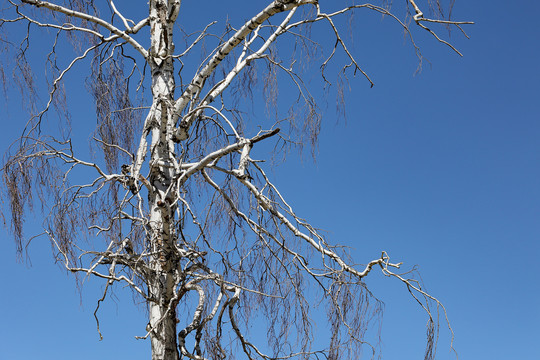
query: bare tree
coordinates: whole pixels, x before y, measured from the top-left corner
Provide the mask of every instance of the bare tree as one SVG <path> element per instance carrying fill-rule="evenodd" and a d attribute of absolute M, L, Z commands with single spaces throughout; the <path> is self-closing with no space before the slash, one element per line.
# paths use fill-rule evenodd
<path fill-rule="evenodd" d="M 265 165 L 250 154 L 254 146 L 284 156 L 288 150 L 306 143 L 315 148 L 322 115 L 304 77 L 316 65 L 320 70 L 322 85 L 341 94 L 340 83 L 359 73 L 373 85 L 348 46 L 347 16 L 365 10 L 387 17 L 401 26 L 421 61 L 422 55 L 412 36 L 415 26 L 429 32 L 435 39 L 459 54 L 458 50 L 432 30 L 430 26 L 457 27 L 470 23 L 451 20 L 452 0 L 444 13 L 441 0 L 405 1 L 402 9 L 391 9 L 388 1 L 360 4 L 353 1 L 267 0 L 267 5 L 243 24 L 228 23 L 220 34 L 214 31 L 216 21 L 201 25 L 200 31 L 187 34 L 178 20 L 182 0 L 152 0 L 145 2 L 74 0 L 4 0 L 0 24 L 4 60 L 0 73 L 4 86 L 11 82 L 19 88 L 30 115 L 21 137 L 10 148 L 3 165 L 3 188 L 10 207 L 7 215 L 20 253 L 29 240 L 23 233 L 25 214 L 37 203 L 43 214 L 43 234 L 52 242 L 56 259 L 70 272 L 104 279 L 104 292 L 95 312 L 113 285 L 125 284 L 147 303 L 149 324 L 141 338 L 151 338 L 152 359 L 218 359 L 244 357 L 251 359 L 318 358 L 357 358 L 363 348 L 373 357 L 376 349 L 363 338 L 381 308 L 362 280 L 376 269 L 402 282 L 428 315 L 428 342 L 425 358 L 432 359 L 435 353 L 440 304 L 411 277 L 397 272 L 401 264 L 392 262 L 386 251 L 363 266 L 355 264 L 341 247 L 331 244 L 319 231 L 295 212 L 272 182 Z M 87 119 L 72 113 L 65 80 L 84 82 L 96 105 L 96 126 L 89 145 L 71 139 L 71 125 Z M 51 41 L 44 63 L 49 96 L 40 104 L 32 57 L 33 37 L 38 30 Z M 310 298 L 324 305 L 328 315 L 329 343 L 323 348 L 313 345 Z M 257 81 L 267 103 L 263 122 L 257 123 L 245 111 Z M 268 328 L 268 346 L 251 341 L 248 324 L 253 317 L 261 317 Z M 291 103 L 278 100 L 279 84 L 298 94 Z M 311 31 L 316 28 L 330 34 L 332 42 L 319 44 Z M 142 19 L 133 20 L 124 15 L 128 6 L 146 12 Z M 64 132 L 50 131 L 51 118 L 59 119 Z M 86 78 L 72 73 L 86 71 Z"/>

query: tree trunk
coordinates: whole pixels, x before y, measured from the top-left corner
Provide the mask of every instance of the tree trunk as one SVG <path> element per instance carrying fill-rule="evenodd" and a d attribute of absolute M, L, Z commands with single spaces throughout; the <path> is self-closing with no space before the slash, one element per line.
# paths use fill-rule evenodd
<path fill-rule="evenodd" d="M 172 131 L 174 127 L 171 117 L 171 106 L 174 102 L 174 69 L 172 57 L 173 50 L 172 33 L 174 21 L 170 19 L 170 7 L 179 5 L 179 2 L 163 0 L 150 0 L 151 45 L 148 58 L 151 68 L 153 105 L 150 126 L 151 136 L 150 187 L 149 192 L 150 216 L 150 233 L 149 244 L 155 256 L 152 265 L 155 275 L 148 284 L 149 294 L 153 300 L 149 305 L 149 322 L 151 330 L 152 360 L 174 360 L 179 359 L 176 334 L 176 316 L 174 300 L 174 291 L 177 278 L 178 259 L 174 249 L 176 238 L 174 228 L 175 210 L 173 204 L 174 189 L 170 186 L 175 175 L 175 169 L 168 164 L 174 163 L 174 144 L 172 140 Z"/>

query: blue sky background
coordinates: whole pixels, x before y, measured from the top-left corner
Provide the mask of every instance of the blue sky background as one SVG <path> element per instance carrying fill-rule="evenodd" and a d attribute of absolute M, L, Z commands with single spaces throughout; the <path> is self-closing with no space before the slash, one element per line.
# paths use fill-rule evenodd
<path fill-rule="evenodd" d="M 456 336 L 454 345 L 461 359 L 540 359 L 539 301 L 540 213 L 539 161 L 540 113 L 540 30 L 538 26 L 539 3 L 535 1 L 460 1 L 455 2 L 454 19 L 474 20 L 477 24 L 466 28 L 472 39 L 466 40 L 457 31 L 452 33 L 452 42 L 465 56 L 461 58 L 422 32 L 416 32 L 416 40 L 431 63 L 415 76 L 417 61 L 398 27 L 372 13 L 370 20 L 357 19 L 354 51 L 376 84 L 372 90 L 360 76 L 351 81 L 346 120 L 337 120 L 332 102 L 326 107 L 317 161 L 295 156 L 271 172 L 274 180 L 302 216 L 327 232 L 332 242 L 351 246 L 353 257 L 361 263 L 378 257 L 382 249 L 406 266 L 418 265 L 427 289 L 444 303 Z M 36 240 L 29 249 L 31 264 L 16 263 L 15 248 L 9 234 L 3 230 L 0 263 L 3 289 L 0 304 L 4 317 L 0 333 L 0 358 L 9 360 L 40 359 L 149 359 L 149 344 L 132 338 L 143 333 L 147 321 L 128 295 L 121 293 L 103 306 L 101 321 L 104 340 L 99 342 L 92 315 L 101 285 L 93 279 L 86 282 L 80 297 L 71 278 L 53 263 L 48 242 Z M 382 354 L 385 359 L 422 359 L 425 343 L 425 317 L 399 282 L 376 275 L 366 280 L 372 291 L 386 304 L 382 332 Z M 1 116 L 0 151 L 19 135 L 24 121 L 15 101 Z M 207 1 L 208 9 L 224 16 L 228 11 L 238 24 L 253 13 L 243 13 L 238 2 L 228 2 L 227 9 L 219 1 Z M 437 359 L 452 359 L 447 333 L 442 326 Z M 186 14 L 197 6 L 194 0 L 183 0 Z M 179 18 L 196 24 L 197 18 Z M 88 122 L 92 122 L 92 109 L 88 108 Z"/>

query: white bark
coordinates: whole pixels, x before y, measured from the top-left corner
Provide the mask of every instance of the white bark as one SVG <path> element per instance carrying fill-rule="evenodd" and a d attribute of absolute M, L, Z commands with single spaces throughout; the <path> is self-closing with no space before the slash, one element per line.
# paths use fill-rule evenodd
<path fill-rule="evenodd" d="M 169 190 L 176 174 L 174 168 L 159 166 L 160 162 L 167 161 L 175 162 L 174 145 L 171 140 L 172 133 L 171 113 L 170 109 L 174 98 L 174 89 L 175 85 L 173 60 L 170 55 L 174 52 L 173 35 L 173 25 L 180 9 L 180 1 L 169 2 L 165 0 L 150 0 L 150 11 L 151 45 L 148 59 L 152 76 L 152 93 L 156 106 L 155 111 L 151 111 L 149 129 L 151 137 L 150 152 L 151 156 L 149 181 L 150 185 L 148 198 L 150 210 L 149 225 L 151 229 L 149 242 L 159 256 L 153 260 L 151 266 L 156 275 L 149 287 L 149 297 L 156 299 L 149 304 L 152 350 L 152 360 L 174 360 L 179 358 L 176 336 L 176 308 L 170 304 L 174 297 L 177 280 L 178 256 L 174 250 L 176 241 L 173 227 L 174 211 L 174 193 Z M 139 148 L 145 148 L 144 141 Z"/>

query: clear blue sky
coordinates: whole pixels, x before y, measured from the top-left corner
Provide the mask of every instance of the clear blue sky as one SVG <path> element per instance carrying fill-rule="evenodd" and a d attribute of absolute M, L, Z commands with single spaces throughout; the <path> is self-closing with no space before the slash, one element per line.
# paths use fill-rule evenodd
<path fill-rule="evenodd" d="M 540 30 L 538 26 L 539 3 L 535 1 L 457 1 L 453 18 L 476 21 L 476 25 L 467 27 L 471 40 L 464 39 L 456 30 L 451 39 L 464 55 L 463 59 L 421 32 L 416 38 L 431 63 L 414 77 L 417 64 L 412 51 L 397 27 L 373 14 L 374 20 L 356 24 L 355 52 L 376 84 L 372 90 L 360 76 L 350 83 L 346 121 L 336 119 L 332 102 L 326 107 L 317 163 L 294 156 L 271 174 L 300 215 L 327 231 L 330 241 L 351 246 L 354 259 L 365 263 L 384 250 L 407 266 L 418 265 L 427 288 L 445 304 L 456 336 L 454 345 L 461 359 L 539 359 L 540 284 L 536 262 L 540 255 L 540 111 Z M 149 359 L 149 343 L 135 340 L 133 335 L 142 335 L 147 321 L 129 296 L 119 293 L 117 301 L 109 300 L 101 313 L 104 340 L 99 342 L 92 313 L 101 288 L 96 280 L 87 281 L 80 297 L 71 278 L 53 264 L 48 242 L 36 241 L 30 246 L 31 266 L 17 263 L 12 238 L 3 230 L 0 266 L 3 289 L 0 304 L 4 316 L 0 334 L 0 358 L 8 360 L 41 359 Z M 367 280 L 373 292 L 386 304 L 382 334 L 382 354 L 385 359 L 423 359 L 426 319 L 399 282 L 376 276 Z M 14 104 L 1 114 L 0 150 L 20 133 L 23 121 Z M 228 11 L 237 25 L 252 13 L 243 13 L 238 2 L 226 2 L 228 8 L 218 9 L 219 1 L 207 1 L 208 8 L 223 14 Z M 437 359 L 451 359 L 447 333 L 442 327 Z M 197 6 L 193 0 L 184 0 L 185 12 Z M 180 18 L 196 29 L 197 18 Z M 91 108 L 85 121 L 93 121 Z"/>

